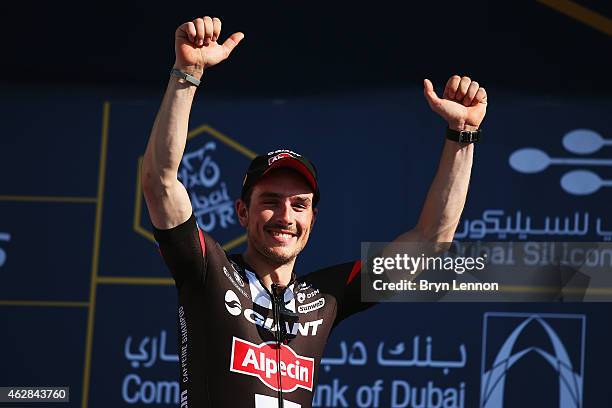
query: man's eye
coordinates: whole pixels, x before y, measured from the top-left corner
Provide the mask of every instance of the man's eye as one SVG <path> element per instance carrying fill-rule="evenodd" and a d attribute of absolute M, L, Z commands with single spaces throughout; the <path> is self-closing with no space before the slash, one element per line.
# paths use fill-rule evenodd
<path fill-rule="evenodd" d="M 302 209 L 306 209 L 307 207 L 306 205 L 302 204 L 294 204 L 294 208 Z"/>

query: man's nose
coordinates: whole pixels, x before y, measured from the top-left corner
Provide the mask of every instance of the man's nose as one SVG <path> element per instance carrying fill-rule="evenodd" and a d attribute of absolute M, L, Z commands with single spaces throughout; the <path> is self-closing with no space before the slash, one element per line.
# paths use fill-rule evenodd
<path fill-rule="evenodd" d="M 277 213 L 277 221 L 282 222 L 285 226 L 289 226 L 293 224 L 293 208 L 290 202 L 288 201 L 282 203 L 279 207 Z"/>

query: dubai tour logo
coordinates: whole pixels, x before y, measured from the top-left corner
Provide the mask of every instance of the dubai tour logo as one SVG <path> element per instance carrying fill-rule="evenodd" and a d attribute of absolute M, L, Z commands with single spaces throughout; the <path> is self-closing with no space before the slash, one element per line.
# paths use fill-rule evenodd
<path fill-rule="evenodd" d="M 506 406 L 555 406 L 562 408 L 581 408 L 583 399 L 584 353 L 586 321 L 586 315 L 560 314 L 490 313 L 485 313 L 483 324 L 483 350 L 481 376 L 480 408 L 502 408 Z"/>
<path fill-rule="evenodd" d="M 202 147 L 196 150 L 184 153 L 178 175 L 179 180 L 183 183 L 188 191 L 193 209 L 199 225 L 205 232 L 211 232 L 218 226 L 225 230 L 236 223 L 233 202 L 229 195 L 226 183 L 221 180 L 221 170 L 218 164 L 213 160 L 212 154 L 217 148 L 215 141 L 209 141 Z"/>
<path fill-rule="evenodd" d="M 509 158 L 509 164 L 515 171 L 530 174 L 542 172 L 550 166 L 555 165 L 570 166 L 578 169 L 568 171 L 560 178 L 560 184 L 563 190 L 569 194 L 582 196 L 593 194 L 603 187 L 612 187 L 612 179 L 603 179 L 597 172 L 584 169 L 584 167 L 612 167 L 612 159 L 605 158 L 583 157 L 597 152 L 606 146 L 612 146 L 612 139 L 605 139 L 598 133 L 589 129 L 575 129 L 564 135 L 562 143 L 565 150 L 579 156 L 567 157 L 551 157 L 544 151 L 534 148 L 524 148 L 514 151 Z"/>

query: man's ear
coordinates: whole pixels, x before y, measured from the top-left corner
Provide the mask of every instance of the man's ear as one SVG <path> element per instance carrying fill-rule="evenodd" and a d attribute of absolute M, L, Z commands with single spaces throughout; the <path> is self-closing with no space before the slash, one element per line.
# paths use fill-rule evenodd
<path fill-rule="evenodd" d="M 313 226 L 314 226 L 318 212 L 318 208 L 313 208 L 313 217 L 311 223 L 311 230 Z"/>
<path fill-rule="evenodd" d="M 245 202 L 241 199 L 237 199 L 235 203 L 235 207 L 236 213 L 238 216 L 239 221 L 242 227 L 246 227 L 248 224 L 248 207 L 247 207 Z"/>

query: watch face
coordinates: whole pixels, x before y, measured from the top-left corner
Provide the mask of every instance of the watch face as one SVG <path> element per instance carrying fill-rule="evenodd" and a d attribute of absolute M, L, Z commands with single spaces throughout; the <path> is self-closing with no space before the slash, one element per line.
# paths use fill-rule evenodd
<path fill-rule="evenodd" d="M 481 129 L 474 131 L 462 130 L 464 131 L 458 131 L 448 128 L 446 130 L 446 137 L 450 140 L 461 143 L 469 143 L 478 142 L 480 137 Z"/>
<path fill-rule="evenodd" d="M 459 135 L 459 141 L 462 143 L 470 143 L 478 141 L 479 139 L 480 130 L 476 130 L 478 131 L 461 131 Z"/>

